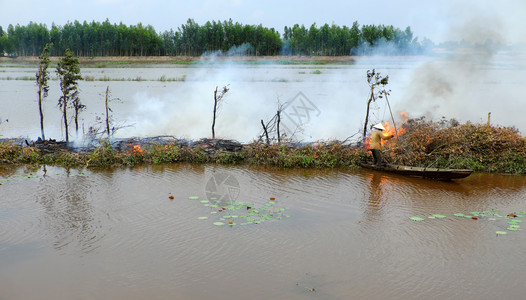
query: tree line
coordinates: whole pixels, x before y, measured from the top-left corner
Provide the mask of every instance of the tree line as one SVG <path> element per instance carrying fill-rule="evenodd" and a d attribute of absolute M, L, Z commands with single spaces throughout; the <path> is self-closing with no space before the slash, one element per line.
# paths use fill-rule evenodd
<path fill-rule="evenodd" d="M 200 56 L 219 52 L 224 55 L 253 55 L 257 56 L 292 55 L 324 55 L 331 56 L 354 55 L 410 55 L 419 54 L 432 43 L 428 38 L 420 42 L 414 37 L 410 27 L 402 30 L 393 26 L 379 25 L 360 25 L 355 21 L 351 27 L 325 24 L 319 28 L 315 23 L 308 28 L 303 25 L 285 26 L 283 36 L 273 28 L 268 28 L 261 25 L 245 25 L 231 21 L 209 21 L 202 25 L 197 24 L 192 18 L 176 29 L 157 33 L 153 26 L 140 23 L 136 25 L 112 24 L 107 20 L 103 22 L 69 22 L 62 27 L 53 23 L 50 30 L 46 25 L 32 22 L 25 26 L 19 25 L 9 25 L 6 32 L 0 25 L 0 56 L 38 56 L 47 44 L 54 44 L 49 50 L 51 56 L 63 56 L 68 48 L 78 57 L 114 56 Z"/>

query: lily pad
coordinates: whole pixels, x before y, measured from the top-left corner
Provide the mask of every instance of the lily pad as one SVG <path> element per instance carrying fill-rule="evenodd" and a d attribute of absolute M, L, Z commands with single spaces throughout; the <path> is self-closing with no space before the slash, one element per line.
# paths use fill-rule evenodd
<path fill-rule="evenodd" d="M 197 196 L 190 196 L 189 199 L 192 200 L 196 200 L 200 198 Z"/>
<path fill-rule="evenodd" d="M 220 222 L 214 222 L 213 225 L 220 226 L 224 225 L 226 223 Z"/>
<path fill-rule="evenodd" d="M 410 217 L 410 220 L 417 221 L 423 221 L 424 219 L 425 218 L 417 217 Z"/>
<path fill-rule="evenodd" d="M 511 226 L 507 228 L 507 230 L 514 231 L 520 230 L 518 229 L 520 228 L 512 227 Z"/>
<path fill-rule="evenodd" d="M 198 217 L 197 219 L 201 220 L 205 220 L 209 218 L 207 217 L 206 217 L 202 216 L 204 217 Z"/>
<path fill-rule="evenodd" d="M 433 214 L 432 216 L 439 219 L 446 218 L 446 216 L 445 215 L 437 214 Z"/>
<path fill-rule="evenodd" d="M 207 200 L 201 200 L 200 203 L 209 203 L 209 201 Z"/>
<path fill-rule="evenodd" d="M 462 213 L 456 213 L 452 215 L 459 217 L 463 217 L 466 215 Z"/>
<path fill-rule="evenodd" d="M 508 233 L 504 231 L 496 231 L 496 234 L 499 235 L 505 235 Z"/>

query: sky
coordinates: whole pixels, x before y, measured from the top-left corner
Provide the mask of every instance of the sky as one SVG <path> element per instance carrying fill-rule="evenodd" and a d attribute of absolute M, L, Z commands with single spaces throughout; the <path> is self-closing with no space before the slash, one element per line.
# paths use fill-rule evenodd
<path fill-rule="evenodd" d="M 503 0 L 499 1 L 477 0 L 449 0 L 433 1 L 411 0 L 375 0 L 371 1 L 357 0 L 293 1 L 273 0 L 258 1 L 240 0 L 194 0 L 190 1 L 176 0 L 86 0 L 82 1 L 64 0 L 51 0 L 47 1 L 35 0 L 0 0 L 0 25 L 6 31 L 9 24 L 27 25 L 30 21 L 45 24 L 50 28 L 53 22 L 57 25 L 63 25 L 70 21 L 97 21 L 102 22 L 107 19 L 113 24 L 122 22 L 127 25 L 152 25 L 158 33 L 172 29 L 176 30 L 190 18 L 194 19 L 198 24 L 203 24 L 207 21 L 231 19 L 242 24 L 261 24 L 266 27 L 271 27 L 283 33 L 283 27 L 298 24 L 308 27 L 314 23 L 319 27 L 326 23 L 350 27 L 355 20 L 361 25 L 392 25 L 403 30 L 408 26 L 420 41 L 427 38 L 436 43 L 447 41 L 459 41 L 463 39 L 479 42 L 489 38 L 507 44 L 526 43 L 526 20 L 523 16 L 526 12 L 526 0 Z"/>

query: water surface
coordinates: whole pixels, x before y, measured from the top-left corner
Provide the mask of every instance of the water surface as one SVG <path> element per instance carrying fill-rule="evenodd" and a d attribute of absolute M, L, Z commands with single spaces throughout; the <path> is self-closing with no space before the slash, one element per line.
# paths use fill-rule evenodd
<path fill-rule="evenodd" d="M 176 164 L 111 170 L 12 167 L 0 166 L 0 299 L 312 299 L 521 298 L 526 291 L 523 281 L 526 238 L 524 231 L 509 231 L 505 214 L 526 211 L 526 181 L 520 176 L 478 174 L 453 182 L 440 182 L 360 170 L 284 170 L 243 166 L 233 167 Z M 241 225 L 240 220 L 255 208 L 270 208 L 277 216 L 256 224 Z M 216 211 L 226 204 L 217 207 L 204 206 L 226 195 L 237 202 L 251 203 L 251 209 Z M 492 215 L 474 220 L 452 214 L 491 211 Z M 419 222 L 410 220 L 414 215 L 425 219 Z M 445 218 L 428 218 L 434 214 L 442 214 Z M 236 225 L 228 226 L 228 220 L 236 220 Z M 507 235 L 497 235 L 496 231 L 507 231 Z M 214 225 L 218 220 L 226 224 L 221 226 Z"/>

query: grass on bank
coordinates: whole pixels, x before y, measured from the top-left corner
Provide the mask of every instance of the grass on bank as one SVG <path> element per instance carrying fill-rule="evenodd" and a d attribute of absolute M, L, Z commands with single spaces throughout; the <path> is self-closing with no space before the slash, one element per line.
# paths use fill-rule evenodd
<path fill-rule="evenodd" d="M 192 147 L 174 143 L 166 144 L 156 144 L 149 146 L 131 145 L 124 151 L 116 151 L 108 140 L 104 140 L 95 150 L 88 152 L 73 152 L 61 150 L 50 153 L 45 153 L 34 147 L 23 147 L 4 142 L 0 143 L 0 164 L 38 164 L 57 165 L 69 167 L 101 167 L 134 166 L 144 164 L 158 164 L 179 162 L 202 163 L 267 165 L 285 168 L 317 168 L 358 167 L 360 162 L 371 159 L 369 152 L 359 145 L 343 145 L 338 142 L 316 143 L 300 146 L 254 143 L 244 145 L 242 150 L 238 152 L 219 151 L 211 153 L 201 146 Z M 470 123 L 460 124 L 454 120 L 447 122 L 432 122 L 421 118 L 410 120 L 403 125 L 405 133 L 388 141 L 384 146 L 384 157 L 387 162 L 394 164 L 446 168 L 467 168 L 476 171 L 515 174 L 526 174 L 526 141 L 515 128 L 480 125 Z"/>

